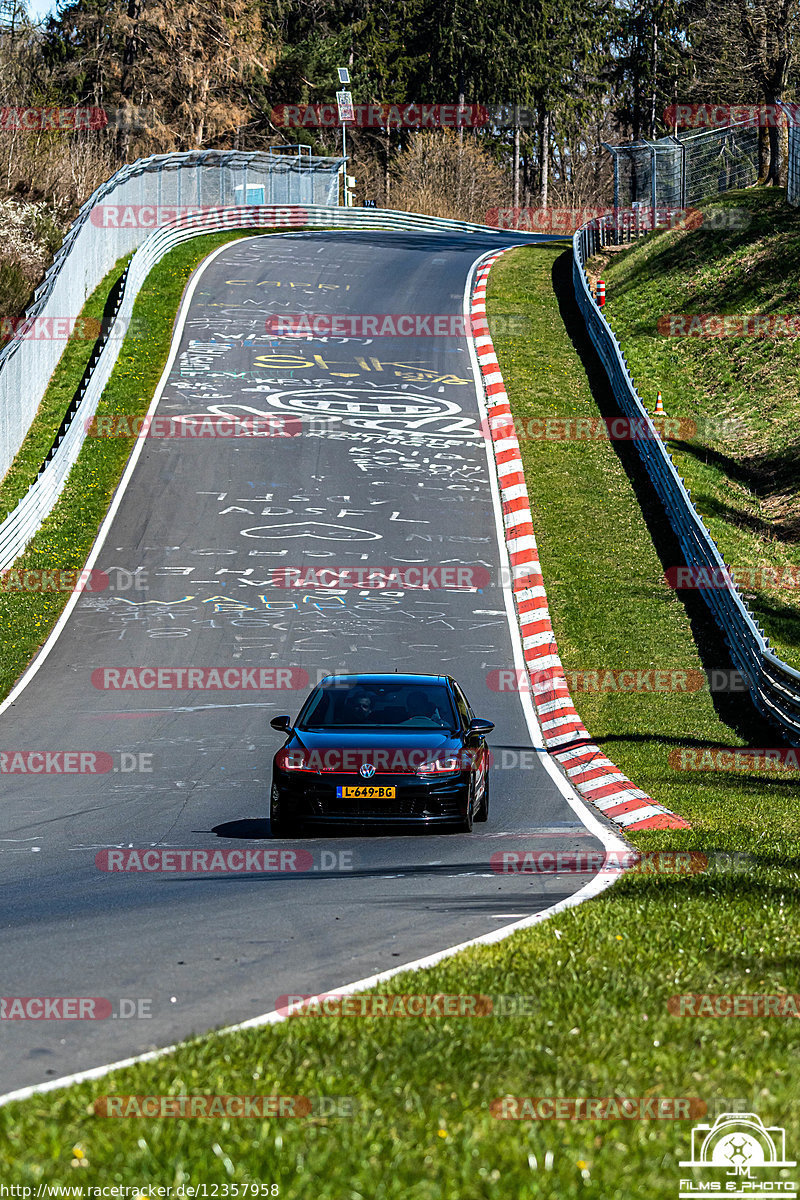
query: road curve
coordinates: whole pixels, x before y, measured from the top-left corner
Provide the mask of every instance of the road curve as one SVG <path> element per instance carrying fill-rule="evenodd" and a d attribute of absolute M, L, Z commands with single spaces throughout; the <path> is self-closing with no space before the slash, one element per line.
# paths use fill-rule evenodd
<path fill-rule="evenodd" d="M 473 261 L 509 236 L 327 232 L 244 239 L 219 250 L 198 272 L 158 411 L 162 416 L 290 414 L 301 422 L 301 435 L 285 438 L 147 438 L 96 557 L 112 586 L 80 597 L 47 655 L 0 715 L 0 748 L 10 765 L 14 754 L 84 752 L 113 767 L 102 774 L 4 773 L 0 826 L 2 992 L 5 997 L 99 997 L 111 1002 L 106 1019 L 0 1021 L 5 1091 L 115 1060 L 272 1009 L 281 995 L 325 990 L 461 942 L 548 907 L 584 886 L 591 875 L 497 875 L 490 864 L 498 850 L 599 851 L 602 844 L 579 818 L 531 738 L 529 709 L 515 693 L 491 691 L 486 677 L 519 661 L 499 580 L 503 558 L 470 352 L 464 337 L 305 340 L 270 336 L 264 322 L 274 313 L 460 313 Z M 338 830 L 289 844 L 271 839 L 267 817 L 270 759 L 282 740 L 267 725 L 277 712 L 296 713 L 306 690 L 121 690 L 102 687 L 104 671 L 145 667 L 304 670 L 311 681 L 335 670 L 442 670 L 459 679 L 478 714 L 494 720 L 491 819 L 468 834 Z M 276 568 L 319 566 L 481 566 L 490 583 L 481 590 L 292 592 L 274 584 Z M 308 871 L 110 874 L 95 865 L 98 852 L 114 848 L 261 849 L 298 847 L 311 853 Z"/>

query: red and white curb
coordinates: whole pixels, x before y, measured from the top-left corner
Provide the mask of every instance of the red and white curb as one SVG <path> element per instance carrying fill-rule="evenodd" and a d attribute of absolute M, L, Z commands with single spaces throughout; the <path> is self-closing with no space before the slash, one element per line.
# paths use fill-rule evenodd
<path fill-rule="evenodd" d="M 656 802 L 629 780 L 591 740 L 571 699 L 553 631 L 541 569 L 520 452 L 507 395 L 486 319 L 486 287 L 491 266 L 506 250 L 490 254 L 477 269 L 471 304 L 472 330 L 488 405 L 488 420 L 499 483 L 505 531 L 513 577 L 513 589 L 530 687 L 546 746 L 581 795 L 613 821 L 628 830 L 690 827 L 688 822 Z"/>

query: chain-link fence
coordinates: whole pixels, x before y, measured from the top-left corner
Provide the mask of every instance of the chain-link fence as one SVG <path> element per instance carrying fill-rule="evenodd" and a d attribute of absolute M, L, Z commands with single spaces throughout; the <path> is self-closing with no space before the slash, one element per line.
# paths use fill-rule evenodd
<path fill-rule="evenodd" d="M 681 135 L 679 139 L 684 160 L 684 178 L 683 207 L 689 207 L 707 197 L 735 189 L 749 187 L 757 182 L 759 171 L 759 127 L 741 123 L 718 129 L 695 131 Z"/>
<path fill-rule="evenodd" d="M 645 140 L 620 146 L 605 145 L 614 157 L 614 208 L 629 209 L 642 206 L 654 209 L 682 207 L 682 157 L 678 140 L 670 137 L 652 141 Z"/>
<path fill-rule="evenodd" d="M 759 143 L 759 128 L 743 120 L 720 128 L 687 131 L 679 135 L 614 146 L 604 143 L 614 159 L 614 207 L 621 210 L 642 204 L 653 209 L 687 208 L 707 197 L 733 189 L 751 186 L 758 179 Z"/>
<path fill-rule="evenodd" d="M 787 117 L 788 127 L 787 191 L 788 202 L 793 205 L 800 206 L 800 104 L 792 102 L 781 105 Z"/>
<path fill-rule="evenodd" d="M 0 353 L 0 479 L 6 473 L 24 439 L 66 343 L 66 334 L 55 336 L 56 320 L 62 331 L 80 315 L 84 302 L 118 259 L 134 250 L 153 230 L 174 219 L 179 211 L 237 205 L 337 205 L 343 159 L 311 156 L 306 147 L 290 147 L 287 152 L 252 152 L 202 151 L 156 156 L 126 165 L 97 190 L 82 207 L 26 313 L 20 331 Z"/>

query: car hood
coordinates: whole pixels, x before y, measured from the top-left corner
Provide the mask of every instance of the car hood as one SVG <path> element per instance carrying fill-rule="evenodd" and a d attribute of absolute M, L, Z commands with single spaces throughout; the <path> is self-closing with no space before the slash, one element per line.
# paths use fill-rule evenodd
<path fill-rule="evenodd" d="M 380 748 L 397 749 L 412 748 L 423 749 L 430 752 L 455 750 L 462 746 L 461 736 L 447 731 L 412 727 L 408 729 L 387 729 L 379 730 L 367 728 L 361 729 L 352 728 L 337 730 L 300 730 L 293 732 L 286 746 L 292 748 L 304 747 L 309 750 L 322 751 L 329 749 L 367 750 Z"/>

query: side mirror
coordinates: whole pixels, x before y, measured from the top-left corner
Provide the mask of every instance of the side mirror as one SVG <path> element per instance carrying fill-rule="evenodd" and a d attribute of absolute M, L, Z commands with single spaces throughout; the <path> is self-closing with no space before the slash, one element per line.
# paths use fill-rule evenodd
<path fill-rule="evenodd" d="M 475 718 L 470 723 L 468 733 L 482 735 L 490 733 L 495 727 L 495 723 L 484 719 Z"/>
<path fill-rule="evenodd" d="M 270 720 L 271 727 L 277 731 L 282 732 L 288 732 L 291 728 L 291 723 L 289 715 L 278 715 Z"/>

